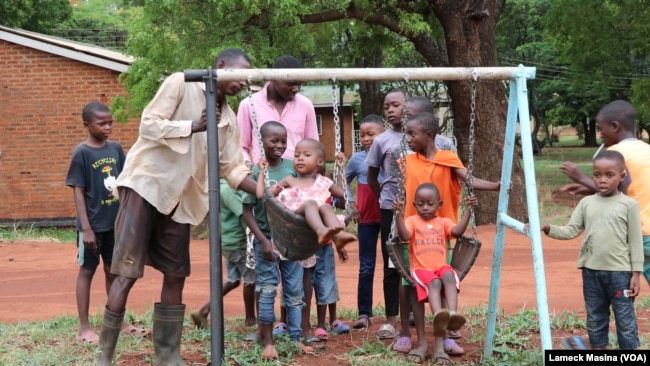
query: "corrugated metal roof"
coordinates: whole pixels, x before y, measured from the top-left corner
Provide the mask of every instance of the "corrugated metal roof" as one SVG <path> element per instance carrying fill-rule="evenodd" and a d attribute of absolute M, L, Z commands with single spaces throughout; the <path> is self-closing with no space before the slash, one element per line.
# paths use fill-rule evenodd
<path fill-rule="evenodd" d="M 333 99 L 332 87 L 329 85 L 302 85 L 300 93 L 311 100 L 315 107 L 319 107 L 332 105 Z M 358 99 L 358 95 L 354 94 L 346 90 L 346 91 L 343 97 L 343 105 L 348 106 Z M 339 97 L 340 88 L 337 92 L 337 102 L 340 102 L 340 95 Z"/>
<path fill-rule="evenodd" d="M 134 58 L 113 50 L 61 38 L 28 31 L 0 26 L 0 39 L 13 43 L 18 44 L 45 52 L 54 54 L 121 72 L 127 71 Z"/>

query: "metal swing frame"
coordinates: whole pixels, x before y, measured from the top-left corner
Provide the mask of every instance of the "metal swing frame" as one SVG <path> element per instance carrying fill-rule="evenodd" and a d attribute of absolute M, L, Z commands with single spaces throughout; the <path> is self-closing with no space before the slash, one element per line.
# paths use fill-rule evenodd
<path fill-rule="evenodd" d="M 326 69 L 224 69 L 190 70 L 185 72 L 185 80 L 189 82 L 206 82 L 206 89 L 208 128 L 208 151 L 210 221 L 210 255 L 211 269 L 210 273 L 211 305 L 212 316 L 211 323 L 212 337 L 211 348 L 213 365 L 221 365 L 223 354 L 223 305 L 221 293 L 222 274 L 219 219 L 219 173 L 216 119 L 216 80 L 235 81 L 245 80 L 256 81 L 279 80 L 323 81 L 336 79 L 344 81 L 397 80 L 470 80 L 474 73 L 481 79 L 492 80 L 510 80 L 510 92 L 504 143 L 504 150 L 498 208 L 488 312 L 488 326 L 484 351 L 484 357 L 492 357 L 497 310 L 503 247 L 506 226 L 529 237 L 532 242 L 533 267 L 536 283 L 537 303 L 542 349 L 547 350 L 552 348 L 539 216 L 526 82 L 535 77 L 535 68 L 521 65 L 516 67 L 436 68 L 394 68 L 390 69 L 372 68 Z M 526 196 L 530 230 L 524 231 L 525 224 L 507 215 L 508 199 L 507 187 L 510 187 L 515 147 L 515 137 L 519 117 Z"/>

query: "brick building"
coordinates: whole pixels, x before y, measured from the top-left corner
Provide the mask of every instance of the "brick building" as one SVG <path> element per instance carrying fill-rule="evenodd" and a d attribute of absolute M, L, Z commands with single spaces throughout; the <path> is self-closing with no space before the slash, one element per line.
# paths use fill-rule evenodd
<path fill-rule="evenodd" d="M 72 190 L 65 185 L 65 178 L 73 148 L 87 137 L 87 132 L 82 125 L 81 110 L 88 102 L 99 101 L 108 104 L 114 96 L 127 94 L 125 88 L 117 82 L 118 76 L 127 70 L 132 59 L 118 52 L 35 33 L 0 26 L 0 130 L 0 222 L 0 226 L 25 225 L 70 225 L 74 222 L 75 212 Z M 326 146 L 328 159 L 334 155 L 334 132 L 331 88 L 305 86 L 304 94 L 314 102 L 321 131 L 321 139 Z M 126 152 L 137 139 L 139 120 L 135 117 L 126 123 L 115 125 L 111 139 L 122 144 Z M 342 133 L 344 142 L 343 149 L 348 157 L 352 154 L 353 124 L 350 95 L 344 95 Z"/>
<path fill-rule="evenodd" d="M 100 101 L 108 104 L 115 95 L 123 95 L 127 92 L 117 81 L 119 74 L 127 70 L 131 59 L 119 53 L 100 48 L 15 29 L 0 27 L 0 107 L 2 117 L 0 121 L 0 209 L 0 225 L 9 226 L 17 223 L 43 225 L 68 225 L 74 220 L 75 212 L 72 190 L 65 185 L 65 178 L 73 148 L 87 137 L 87 131 L 82 126 L 81 110 L 90 101 Z M 120 142 L 127 151 L 137 138 L 138 122 L 136 118 L 125 125 L 115 125 L 111 140 Z"/>

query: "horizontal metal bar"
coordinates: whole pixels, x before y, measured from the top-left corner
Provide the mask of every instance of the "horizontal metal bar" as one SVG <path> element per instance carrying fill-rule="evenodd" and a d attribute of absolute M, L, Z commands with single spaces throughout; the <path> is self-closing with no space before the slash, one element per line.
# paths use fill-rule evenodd
<path fill-rule="evenodd" d="M 528 232 L 524 231 L 525 224 L 522 222 L 511 217 L 505 213 L 499 213 L 498 216 L 498 220 L 499 220 L 501 224 L 527 236 L 528 236 Z"/>
<path fill-rule="evenodd" d="M 534 67 L 525 67 L 521 65 L 517 67 L 491 67 L 437 68 L 433 67 L 429 68 L 329 68 L 311 69 L 307 68 L 291 69 L 215 69 L 218 81 L 237 81 L 241 80 L 254 82 L 274 80 L 281 81 L 344 81 L 419 80 L 425 81 L 430 80 L 471 80 L 475 75 L 478 79 L 493 80 L 508 80 L 523 76 L 527 79 L 534 79 L 536 70 Z M 185 72 L 187 81 L 201 81 L 200 76 L 207 76 L 207 70 L 189 70 Z"/>

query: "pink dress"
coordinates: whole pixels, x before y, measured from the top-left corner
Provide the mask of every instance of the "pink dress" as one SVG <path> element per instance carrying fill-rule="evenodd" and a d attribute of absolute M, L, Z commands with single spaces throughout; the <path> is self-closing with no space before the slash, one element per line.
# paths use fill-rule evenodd
<path fill-rule="evenodd" d="M 327 200 L 331 195 L 329 190 L 334 181 L 321 175 L 318 175 L 314 184 L 310 187 L 305 188 L 295 187 L 286 188 L 281 191 L 278 196 L 278 200 L 290 210 L 294 211 L 300 207 L 305 202 L 309 200 L 313 200 L 317 202 L 319 206 L 322 205 L 327 204 Z M 305 260 L 297 261 L 305 268 L 311 268 L 316 264 L 317 256 L 313 255 Z"/>
<path fill-rule="evenodd" d="M 310 187 L 305 188 L 295 187 L 286 188 L 281 191 L 278 196 L 279 201 L 289 209 L 293 211 L 297 210 L 303 203 L 309 200 L 313 200 L 317 202 L 319 206 L 327 204 L 327 199 L 331 196 L 330 189 L 331 185 L 333 185 L 333 181 L 330 179 L 321 175 L 318 175 L 314 184 Z"/>

